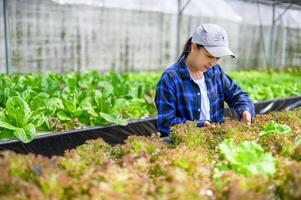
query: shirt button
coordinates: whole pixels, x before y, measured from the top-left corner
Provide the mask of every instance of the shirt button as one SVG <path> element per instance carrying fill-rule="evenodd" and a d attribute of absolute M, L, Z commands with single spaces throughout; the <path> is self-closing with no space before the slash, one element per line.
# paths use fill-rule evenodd
<path fill-rule="evenodd" d="M 202 111 L 200 110 L 202 109 L 198 109 L 198 112 Z"/>
<path fill-rule="evenodd" d="M 200 95 L 200 93 L 197 93 L 197 95 Z"/>

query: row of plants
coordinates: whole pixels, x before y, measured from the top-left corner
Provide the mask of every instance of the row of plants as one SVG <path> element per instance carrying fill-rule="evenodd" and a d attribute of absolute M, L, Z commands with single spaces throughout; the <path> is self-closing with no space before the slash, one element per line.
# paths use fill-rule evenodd
<path fill-rule="evenodd" d="M 5 139 L 16 138 L 23 142 L 30 142 L 37 134 L 49 131 L 55 131 L 75 129 L 79 129 L 88 126 L 106 125 L 110 124 L 127 125 L 128 120 L 144 118 L 157 115 L 153 100 L 156 84 L 158 74 L 146 73 L 148 74 L 140 74 L 128 73 L 124 74 L 112 73 L 101 74 L 94 72 L 84 74 L 72 73 L 65 75 L 58 74 L 36 75 L 29 74 L 8 76 L 3 74 L 0 77 L 0 139 Z"/>
<path fill-rule="evenodd" d="M 154 100 L 156 85 L 160 77 L 161 73 L 125 73 L 121 74 L 112 72 L 103 74 L 95 72 L 84 73 L 86 74 L 74 73 L 70 73 L 66 75 L 56 74 L 35 75 L 31 74 L 19 75 L 0 75 L 0 140 L 5 140 L 15 138 L 23 142 L 31 142 L 37 135 L 52 131 L 57 131 L 77 129 L 89 126 L 106 125 L 110 124 L 127 125 L 129 120 L 146 118 L 152 116 L 156 116 L 156 109 Z M 300 95 L 301 93 L 301 84 L 300 73 L 294 72 L 274 73 L 250 71 L 248 72 L 233 72 L 231 76 L 250 96 L 254 101 L 271 99 L 275 98 Z"/>
<path fill-rule="evenodd" d="M 127 139 L 125 144 L 111 146 L 100 139 L 90 141 L 74 149 L 66 151 L 64 156 L 56 156 L 49 158 L 31 154 L 27 155 L 16 154 L 9 151 L 2 152 L 0 156 L 0 165 L 2 173 L 0 175 L 0 199 L 67 199 L 183 199 L 206 199 L 210 200 L 227 199 L 239 200 L 270 199 L 301 199 L 301 109 L 292 111 L 276 112 L 268 115 L 258 116 L 251 126 L 227 119 L 224 124 L 206 128 L 197 128 L 194 122 L 179 125 L 172 128 L 172 136 L 174 144 L 164 145 L 157 136 L 151 138 L 134 136 Z"/>
<path fill-rule="evenodd" d="M 254 71 L 250 71 L 232 72 L 230 75 L 246 93 L 248 93 L 251 99 L 255 102 L 286 97 L 295 96 L 301 96 L 301 70 L 297 71 L 275 72 Z"/>

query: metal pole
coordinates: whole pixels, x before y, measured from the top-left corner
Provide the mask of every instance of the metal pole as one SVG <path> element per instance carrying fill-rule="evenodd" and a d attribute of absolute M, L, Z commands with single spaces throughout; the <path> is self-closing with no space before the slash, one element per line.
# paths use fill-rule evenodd
<path fill-rule="evenodd" d="M 276 6 L 277 5 L 273 4 L 273 8 L 272 21 L 272 26 L 271 41 L 271 67 L 275 67 L 275 44 L 276 40 L 275 42 L 276 36 L 276 27 L 275 12 Z"/>
<path fill-rule="evenodd" d="M 4 26 L 4 33 L 5 47 L 6 65 L 6 73 L 9 74 L 11 73 L 10 67 L 11 69 L 11 62 L 10 47 L 9 30 L 8 12 L 7 11 L 7 1 L 5 0 L 3 0 L 3 8 Z"/>
<path fill-rule="evenodd" d="M 290 8 L 292 7 L 292 2 L 291 4 L 287 6 L 283 12 L 279 15 L 275 21 L 277 24 L 277 21 L 281 21 L 282 33 L 282 41 L 281 58 L 281 67 L 285 66 L 286 62 L 286 53 L 287 37 L 287 31 L 285 26 L 284 25 L 284 21 L 282 17 L 289 9 Z"/>
<path fill-rule="evenodd" d="M 181 21 L 181 14 L 182 16 L 181 10 L 182 0 L 178 0 L 177 18 L 176 33 L 176 57 L 178 57 L 180 53 L 180 37 Z"/>
<path fill-rule="evenodd" d="M 182 14 L 185 9 L 189 4 L 192 1 L 190 0 L 186 0 L 185 4 L 182 7 L 182 0 L 178 0 L 177 18 L 177 35 L 176 40 L 177 38 L 176 45 L 176 53 L 177 57 L 179 56 L 180 52 L 180 32 L 182 21 Z"/>
<path fill-rule="evenodd" d="M 282 67 L 285 66 L 286 62 L 286 53 L 287 37 L 287 31 L 285 26 L 284 25 L 283 20 L 281 20 L 282 24 L 282 46 L 281 61 L 281 65 Z"/>

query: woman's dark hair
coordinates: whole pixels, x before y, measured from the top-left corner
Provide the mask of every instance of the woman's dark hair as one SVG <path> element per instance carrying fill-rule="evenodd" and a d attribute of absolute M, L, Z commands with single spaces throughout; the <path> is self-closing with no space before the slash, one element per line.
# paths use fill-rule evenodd
<path fill-rule="evenodd" d="M 184 55 L 190 53 L 191 49 L 191 44 L 192 44 L 191 40 L 192 42 L 192 37 L 190 37 L 186 42 L 185 44 L 182 52 L 180 58 Z M 203 48 L 203 46 L 198 44 L 197 45 L 198 49 Z"/>

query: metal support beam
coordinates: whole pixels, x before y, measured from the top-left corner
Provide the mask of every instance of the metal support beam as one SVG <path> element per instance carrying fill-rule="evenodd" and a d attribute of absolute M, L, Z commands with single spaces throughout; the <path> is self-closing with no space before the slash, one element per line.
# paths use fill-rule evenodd
<path fill-rule="evenodd" d="M 11 73 L 11 55 L 10 46 L 10 42 L 9 31 L 10 33 L 9 25 L 7 4 L 7 0 L 3 0 L 3 8 L 4 26 L 4 32 L 5 48 L 6 66 L 6 73 L 9 74 Z"/>
<path fill-rule="evenodd" d="M 271 40 L 271 66 L 272 68 L 275 67 L 275 46 L 276 40 L 275 42 L 276 38 L 276 20 L 275 18 L 276 6 L 277 5 L 273 4 L 272 25 Z"/>
<path fill-rule="evenodd" d="M 275 63 L 276 53 L 275 49 L 276 47 L 276 41 L 277 23 L 278 21 L 282 20 L 282 16 L 288 11 L 288 9 L 292 7 L 292 4 L 289 4 L 284 10 L 281 14 L 280 13 L 276 19 L 276 8 L 277 4 L 273 4 L 272 21 L 272 25 L 271 42 L 271 67 L 275 67 Z M 286 45 L 286 43 L 281 44 L 284 45 Z M 280 65 L 283 65 L 283 61 L 282 64 Z M 286 47 L 281 47 L 284 48 Z"/>
<path fill-rule="evenodd" d="M 177 30 L 176 37 L 176 56 L 178 57 L 180 53 L 180 36 L 182 20 L 182 16 L 183 12 L 185 9 L 189 4 L 191 0 L 187 0 L 183 6 L 182 5 L 183 0 L 182 2 L 182 0 L 178 0 L 178 4 L 177 17 L 177 21 L 176 32 Z"/>
<path fill-rule="evenodd" d="M 287 37 L 287 30 L 285 26 L 284 25 L 283 19 L 282 21 L 281 19 L 282 25 L 282 42 L 281 57 L 281 65 L 282 67 L 285 66 L 286 62 L 286 53 Z"/>
<path fill-rule="evenodd" d="M 176 32 L 176 57 L 178 57 L 180 53 L 180 37 L 181 21 L 181 12 L 180 12 L 182 0 L 178 0 L 178 6 L 177 17 Z"/>

